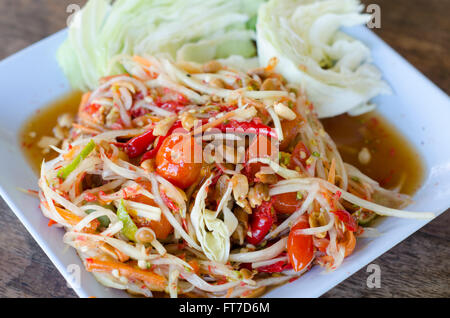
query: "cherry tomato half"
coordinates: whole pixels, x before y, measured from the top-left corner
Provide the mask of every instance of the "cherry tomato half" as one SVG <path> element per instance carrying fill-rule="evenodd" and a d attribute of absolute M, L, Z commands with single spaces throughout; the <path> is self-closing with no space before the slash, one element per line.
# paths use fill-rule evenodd
<path fill-rule="evenodd" d="M 309 228 L 309 224 L 307 220 L 302 220 L 292 227 L 289 235 L 288 240 L 287 246 L 289 259 L 295 271 L 300 271 L 304 269 L 311 261 L 314 254 L 313 239 L 311 235 L 306 235 L 296 234 L 295 231 L 299 229 L 304 229 Z"/>
<path fill-rule="evenodd" d="M 156 156 L 156 169 L 157 173 L 180 188 L 185 189 L 195 182 L 200 175 L 201 167 L 201 163 L 194 162 L 196 158 L 194 155 L 197 150 L 194 138 L 190 135 L 174 134 L 166 138 Z"/>
<path fill-rule="evenodd" d="M 301 206 L 302 202 L 302 201 L 297 199 L 297 193 L 295 192 L 291 192 L 289 193 L 285 193 L 277 195 L 274 196 L 273 206 L 278 213 L 288 214 L 292 214 L 293 213 Z"/>
<path fill-rule="evenodd" d="M 163 239 L 168 238 L 166 237 L 174 231 L 172 226 L 162 213 L 160 221 L 149 221 L 144 218 L 137 218 L 133 220 L 139 228 L 144 227 L 148 227 L 152 229 L 155 233 L 156 237 L 159 239 Z M 143 195 L 139 195 L 131 199 L 133 201 L 157 207 L 158 205 L 151 199 Z M 151 183 L 141 183 L 143 187 L 149 191 L 151 191 Z"/>
<path fill-rule="evenodd" d="M 259 135 L 253 139 L 247 150 L 246 155 L 246 161 L 257 158 L 269 158 L 275 162 L 278 157 L 278 150 L 274 141 L 267 137 L 263 135 Z M 258 162 L 254 162 L 246 165 L 246 173 L 249 180 L 253 181 L 255 178 L 255 174 L 259 172 L 261 168 L 268 165 Z"/>
<path fill-rule="evenodd" d="M 283 140 L 280 144 L 280 150 L 282 151 L 286 151 L 294 140 L 298 134 L 302 125 L 299 121 L 297 115 L 297 118 L 293 120 L 289 121 L 284 119 L 281 123 L 281 125 L 283 133 Z"/>
<path fill-rule="evenodd" d="M 300 163 L 305 167 L 307 166 L 306 162 L 307 160 L 311 155 L 309 149 L 305 146 L 303 142 L 299 141 L 292 152 L 289 167 L 291 169 L 295 169 L 295 167 L 299 166 L 298 163 Z"/>

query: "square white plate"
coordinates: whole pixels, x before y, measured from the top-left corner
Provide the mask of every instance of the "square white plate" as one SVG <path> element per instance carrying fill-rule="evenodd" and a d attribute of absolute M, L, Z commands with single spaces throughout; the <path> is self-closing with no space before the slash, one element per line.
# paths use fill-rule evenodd
<path fill-rule="evenodd" d="M 38 109 L 70 91 L 69 85 L 55 59 L 56 50 L 66 36 L 67 31 L 63 30 L 0 62 L 0 97 L 2 112 L 0 119 L 0 193 L 34 238 L 66 279 L 70 282 L 73 269 L 68 265 L 77 263 L 81 268 L 81 286 L 73 286 L 79 297 L 127 297 L 126 293 L 101 286 L 90 273 L 84 271 L 82 264 L 74 250 L 65 246 L 62 241 L 63 230 L 47 227 L 48 219 L 42 216 L 36 199 L 20 192 L 17 187 L 37 189 L 37 177 L 27 163 L 20 147 L 19 133 L 24 121 Z M 414 197 L 415 203 L 407 208 L 414 211 L 431 211 L 438 215 L 450 207 L 450 104 L 448 96 L 439 89 L 367 28 L 359 27 L 348 31 L 371 47 L 375 64 L 382 70 L 385 78 L 394 89 L 396 95 L 377 98 L 378 110 L 393 123 L 409 139 L 422 156 L 426 165 L 426 181 Z M 296 281 L 271 291 L 266 297 L 318 297 L 391 248 L 425 225 L 428 221 L 421 221 L 393 218 L 387 218 L 377 227 L 383 235 L 376 238 L 358 240 L 356 252 L 346 259 L 341 267 L 333 273 L 323 274 L 323 270 L 317 266 Z"/>

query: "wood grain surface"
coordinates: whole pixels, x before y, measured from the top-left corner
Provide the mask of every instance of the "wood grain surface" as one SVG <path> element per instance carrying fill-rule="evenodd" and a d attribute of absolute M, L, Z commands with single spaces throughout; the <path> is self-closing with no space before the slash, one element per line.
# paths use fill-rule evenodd
<path fill-rule="evenodd" d="M 322 297 L 450 297 L 450 246 L 449 241 L 450 213 L 445 213 L 373 262 L 381 267 L 381 288 L 369 289 L 366 285 L 368 274 L 365 267 Z M 449 55 L 450 43 L 450 0 L 364 0 L 365 4 L 375 3 L 381 5 L 381 29 L 375 30 L 384 40 L 447 93 L 450 94 L 450 59 Z M 67 287 L 66 282 L 9 208 L 0 198 L 0 297 L 76 297 L 75 293 Z M 85 1 L 67 0 L 0 0 L 0 60 L 65 27 L 69 15 L 66 11 L 67 6 L 74 3 L 82 5 Z"/>

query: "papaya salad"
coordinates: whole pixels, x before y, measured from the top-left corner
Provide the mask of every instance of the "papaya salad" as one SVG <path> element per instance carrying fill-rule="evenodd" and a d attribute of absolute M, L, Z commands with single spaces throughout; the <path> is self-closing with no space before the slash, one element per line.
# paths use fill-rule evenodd
<path fill-rule="evenodd" d="M 246 70 L 213 60 L 204 64 L 189 62 L 175 62 L 163 56 L 120 56 L 124 74 L 101 78 L 96 89 L 83 95 L 73 127 L 60 147 L 50 146 L 59 154 L 55 159 L 42 163 L 39 184 L 40 209 L 54 226 L 65 228 L 64 242 L 76 249 L 86 268 L 102 285 L 149 297 L 255 297 L 263 294 L 268 288 L 293 281 L 314 266 L 322 266 L 328 271 L 336 270 L 354 250 L 359 238 L 374 232 L 368 225 L 378 215 L 408 218 L 430 218 L 432 213 L 399 211 L 412 201 L 409 196 L 385 189 L 354 167 L 343 162 L 335 144 L 323 127 L 312 104 L 299 87 L 288 82 L 274 70 L 278 62 L 274 57 L 267 66 Z"/>

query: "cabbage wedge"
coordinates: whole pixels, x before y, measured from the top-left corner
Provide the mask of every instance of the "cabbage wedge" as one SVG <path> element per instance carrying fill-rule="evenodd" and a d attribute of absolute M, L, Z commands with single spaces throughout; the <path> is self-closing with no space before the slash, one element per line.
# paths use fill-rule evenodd
<path fill-rule="evenodd" d="M 140 55 L 164 53 L 172 57 L 190 60 L 197 62 L 204 62 L 214 59 L 226 58 L 232 55 L 239 55 L 247 58 L 256 56 L 255 33 L 250 22 L 256 18 L 256 13 L 263 0 L 115 0 L 89 0 L 83 9 L 76 13 L 69 28 L 68 38 L 61 46 L 57 55 L 58 61 L 73 87 L 82 90 L 94 90 L 99 78 L 123 72 L 115 58 L 121 55 Z"/>
<path fill-rule="evenodd" d="M 390 94 L 391 90 L 387 83 L 382 80 L 380 71 L 371 64 L 370 49 L 361 42 L 340 31 L 340 27 L 346 27 L 366 24 L 369 20 L 371 15 L 359 13 L 364 9 L 359 0 L 271 0 L 259 8 L 257 27 L 257 42 L 260 65 L 266 65 L 273 56 L 279 60 L 275 71 L 280 73 L 290 82 L 298 84 L 303 88 L 308 98 L 314 105 L 319 117 L 331 117 L 347 112 L 354 116 L 373 109 L 374 107 L 370 100 L 380 94 Z"/>

